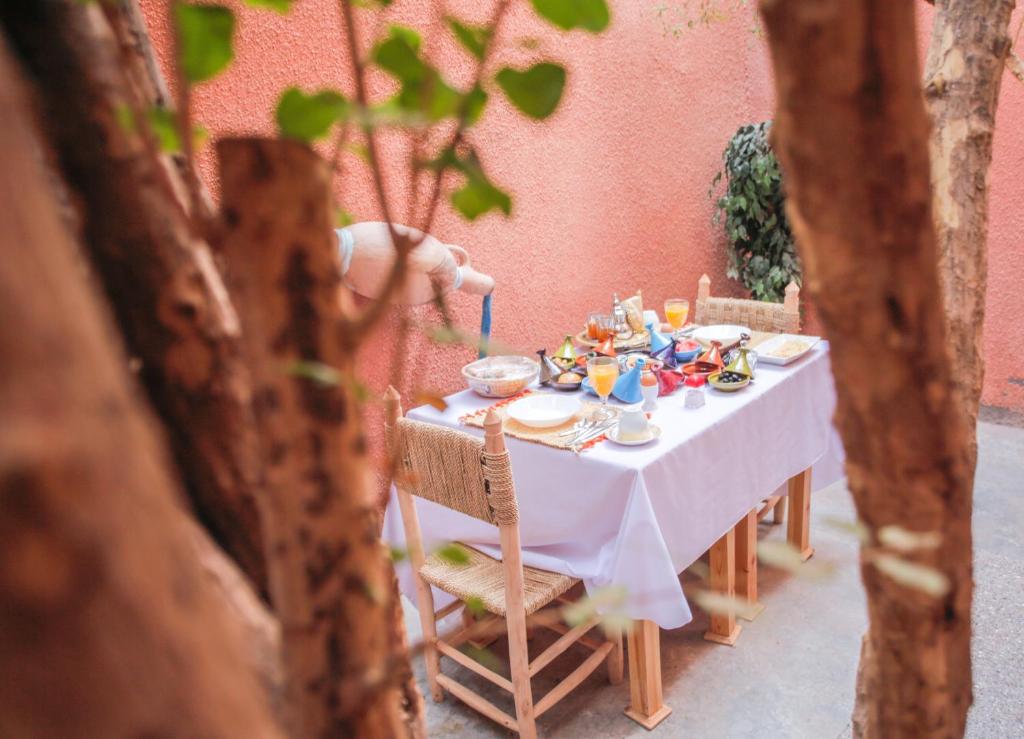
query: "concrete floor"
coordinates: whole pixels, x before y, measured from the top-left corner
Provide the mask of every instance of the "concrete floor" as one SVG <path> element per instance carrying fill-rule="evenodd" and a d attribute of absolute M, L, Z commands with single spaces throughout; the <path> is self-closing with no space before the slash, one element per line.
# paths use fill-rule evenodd
<path fill-rule="evenodd" d="M 701 638 L 708 619 L 695 607 L 695 621 L 680 629 L 661 632 L 665 701 L 674 712 L 652 732 L 654 736 L 725 739 L 840 739 L 848 737 L 860 640 L 866 624 L 864 597 L 857 568 L 857 546 L 853 536 L 832 522 L 854 520 L 854 510 L 847 489 L 840 483 L 814 495 L 812 537 L 816 560 L 835 564 L 834 572 L 822 579 L 809 579 L 762 567 L 760 591 L 767 608 L 753 624 L 746 624 L 735 648 L 710 644 Z M 1024 637 L 1020 636 L 1024 603 L 1024 481 L 1024 429 L 984 423 L 979 425 L 979 458 L 974 511 L 975 555 L 974 664 L 975 700 L 966 734 L 973 739 L 1024 737 Z M 642 737 L 651 735 L 621 714 L 629 695 L 627 684 L 612 688 L 600 669 L 537 722 L 542 737 Z M 511 734 L 448 695 L 441 705 L 427 700 L 427 724 L 432 737 L 505 737 Z M 488 682 L 445 659 L 443 669 L 513 714 L 512 701 Z M 535 695 L 541 695 L 579 662 L 578 646 L 546 668 L 534 682 Z M 406 603 L 410 640 L 417 641 L 420 633 L 415 611 Z M 761 537 L 784 538 L 783 527 L 762 526 Z M 421 689 L 428 697 L 421 658 L 414 664 Z M 538 634 L 531 648 L 542 648 L 552 639 Z M 494 646 L 500 655 L 504 640 Z"/>

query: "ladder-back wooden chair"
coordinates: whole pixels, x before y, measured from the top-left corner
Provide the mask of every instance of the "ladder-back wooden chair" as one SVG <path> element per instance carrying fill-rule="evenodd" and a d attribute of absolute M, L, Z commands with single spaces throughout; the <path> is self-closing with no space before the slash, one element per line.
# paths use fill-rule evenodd
<path fill-rule="evenodd" d="M 594 641 L 585 635 L 601 622 L 597 615 L 570 629 L 554 618 L 554 612 L 537 613 L 553 602 L 567 602 L 566 593 L 580 581 L 576 578 L 522 565 L 518 507 L 500 417 L 491 409 L 486 418 L 484 440 L 450 428 L 403 418 L 399 394 L 391 387 L 385 395 L 388 447 L 395 470 L 396 487 L 409 556 L 415 575 L 417 603 L 423 634 L 427 676 L 434 701 L 442 701 L 444 689 L 487 717 L 529 739 L 536 736 L 535 719 L 561 700 L 607 659 L 610 683 L 619 684 L 624 676 L 621 634 Z M 493 524 L 499 528 L 502 557 L 500 562 L 464 544 L 469 561 L 460 565 L 425 553 L 418 518 L 413 499 L 414 495 Z M 507 630 L 510 680 L 459 650 L 459 646 L 491 625 L 499 630 Z M 440 670 L 441 656 L 447 657 L 513 694 L 515 718 Z M 530 679 L 577 641 L 594 652 L 535 704 Z M 489 613 L 446 639 L 438 638 L 436 622 L 473 598 Z M 539 625 L 561 634 L 559 638 L 531 661 L 528 652 L 527 621 L 533 615 Z M 435 612 L 431 585 L 460 599 Z"/>
<path fill-rule="evenodd" d="M 699 279 L 696 304 L 693 322 L 702 325 L 729 324 L 746 326 L 755 331 L 794 334 L 800 332 L 799 293 L 800 289 L 795 282 L 790 282 L 785 291 L 784 303 L 774 303 L 745 299 L 714 297 L 710 296 L 710 278 L 705 274 Z"/>

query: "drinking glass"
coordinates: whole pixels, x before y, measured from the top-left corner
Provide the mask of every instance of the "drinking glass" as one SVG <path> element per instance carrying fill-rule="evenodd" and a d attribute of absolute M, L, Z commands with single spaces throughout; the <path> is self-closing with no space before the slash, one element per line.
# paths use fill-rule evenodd
<path fill-rule="evenodd" d="M 593 388 L 601 400 L 601 408 L 594 416 L 599 419 L 606 419 L 611 417 L 612 413 L 607 404 L 608 398 L 619 375 L 619 365 L 617 357 L 598 356 L 588 360 L 587 365 L 588 377 Z"/>
<path fill-rule="evenodd" d="M 588 315 L 587 330 L 587 334 L 588 338 L 601 342 L 605 341 L 611 334 L 613 325 L 611 316 L 599 313 L 592 313 Z"/>
<path fill-rule="evenodd" d="M 674 332 L 678 332 L 686 322 L 688 315 L 689 307 L 689 303 L 687 299 L 677 298 L 672 298 L 665 301 L 664 307 L 667 322 L 673 327 Z"/>

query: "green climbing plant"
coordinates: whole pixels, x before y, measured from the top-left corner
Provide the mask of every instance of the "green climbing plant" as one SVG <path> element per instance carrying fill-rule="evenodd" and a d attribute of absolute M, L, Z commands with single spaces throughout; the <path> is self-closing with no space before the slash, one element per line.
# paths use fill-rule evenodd
<path fill-rule="evenodd" d="M 784 299 L 784 290 L 790 281 L 801 282 L 801 267 L 784 208 L 785 199 L 782 170 L 768 140 L 771 121 L 742 126 L 732 137 L 723 153 L 723 168 L 714 177 L 709 194 L 713 199 L 723 176 L 726 181 L 725 192 L 717 198 L 713 220 L 716 225 L 724 224 L 729 260 L 727 275 L 742 282 L 756 300 L 780 302 Z"/>

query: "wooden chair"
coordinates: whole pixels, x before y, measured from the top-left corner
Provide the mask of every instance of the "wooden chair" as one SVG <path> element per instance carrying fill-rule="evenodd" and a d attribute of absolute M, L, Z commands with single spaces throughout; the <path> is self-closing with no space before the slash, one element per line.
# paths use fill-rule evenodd
<path fill-rule="evenodd" d="M 597 615 L 574 627 L 563 626 L 550 610 L 539 614 L 540 609 L 556 601 L 565 602 L 565 595 L 579 579 L 522 565 L 517 503 L 500 418 L 492 409 L 486 417 L 484 441 L 460 431 L 403 418 L 398 393 L 389 387 L 385 399 L 389 451 L 396 468 L 396 486 L 410 559 L 416 575 L 417 605 L 422 626 L 427 676 L 434 701 L 442 701 L 444 689 L 482 714 L 529 739 L 536 737 L 535 719 L 557 703 L 607 659 L 610 683 L 619 684 L 623 676 L 622 635 L 596 641 L 584 636 L 601 622 Z M 468 563 L 456 564 L 438 556 L 425 554 L 413 494 L 499 527 L 502 557 L 500 562 L 468 546 Z M 511 681 L 460 651 L 458 647 L 488 624 L 507 630 Z M 440 656 L 447 657 L 513 694 L 516 718 L 440 671 Z M 594 652 L 547 694 L 534 704 L 531 678 L 577 641 Z M 473 597 L 489 614 L 447 639 L 438 638 L 436 622 Z M 553 644 L 529 661 L 527 628 L 529 618 L 561 635 Z M 435 613 L 431 585 L 461 599 Z"/>
<path fill-rule="evenodd" d="M 785 300 L 782 304 L 745 299 L 710 297 L 710 278 L 705 274 L 699 279 L 694 322 L 701 325 L 726 324 L 744 325 L 755 331 L 778 333 L 800 333 L 799 297 L 799 287 L 793 281 L 785 288 Z"/>

